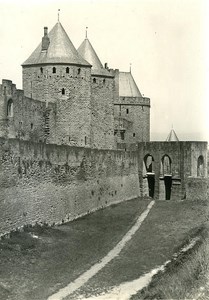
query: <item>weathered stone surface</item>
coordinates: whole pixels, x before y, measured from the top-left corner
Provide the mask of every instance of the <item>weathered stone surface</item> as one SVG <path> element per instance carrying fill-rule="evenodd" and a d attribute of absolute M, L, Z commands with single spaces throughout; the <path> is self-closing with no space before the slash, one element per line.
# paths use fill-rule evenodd
<path fill-rule="evenodd" d="M 144 191 L 148 189 L 146 180 L 143 179 L 143 176 L 147 174 L 145 167 L 145 159 L 147 155 L 153 156 L 152 171 L 155 177 L 154 192 L 154 198 L 164 200 L 165 198 L 165 176 L 167 175 L 171 176 L 172 183 L 171 190 L 171 200 L 176 200 L 184 199 L 190 196 L 193 191 L 189 192 L 190 185 L 186 187 L 186 183 L 189 177 L 195 177 L 196 177 L 198 182 L 207 177 L 207 142 L 186 142 L 155 142 L 139 143 L 139 161 L 139 176 L 141 191 L 141 195 L 143 196 Z M 165 174 L 163 170 L 163 157 L 165 156 L 169 157 L 170 161 L 170 170 L 169 174 Z M 198 160 L 199 156 L 203 158 L 203 162 L 200 179 L 197 176 L 198 172 Z M 205 187 L 202 192 L 204 194 Z M 194 178 L 194 182 L 196 179 Z"/>
<path fill-rule="evenodd" d="M 45 222 L 51 224 L 69 220 L 97 209 L 114 203 L 134 198 L 139 195 L 139 185 L 136 153 L 108 150 L 93 150 L 82 148 L 38 143 L 34 143 L 29 141 L 7 140 L 0 138 L 0 145 L 0 232 L 3 233 L 26 224 L 31 224 Z"/>
<path fill-rule="evenodd" d="M 114 113 L 113 107 L 114 87 L 114 79 L 100 76 L 92 76 L 91 83 L 92 86 L 91 91 L 91 119 L 92 141 L 92 147 L 102 149 L 100 148 L 107 149 L 112 149 L 116 148 L 114 136 L 114 117 L 113 113 Z"/>
<path fill-rule="evenodd" d="M 186 191 L 187 199 L 190 200 L 201 200 L 205 199 L 206 201 L 208 194 L 207 196 L 208 186 L 208 179 L 206 178 L 188 177 L 186 181 Z"/>
<path fill-rule="evenodd" d="M 0 136 L 4 137 L 13 138 L 18 138 L 22 140 L 32 140 L 37 142 L 44 140 L 44 115 L 46 104 L 43 102 L 25 97 L 22 90 L 17 90 L 15 85 L 11 81 L 7 80 L 3 80 L 0 86 Z M 12 111 L 10 115 L 8 112 L 8 106 L 10 101 L 12 101 Z"/>

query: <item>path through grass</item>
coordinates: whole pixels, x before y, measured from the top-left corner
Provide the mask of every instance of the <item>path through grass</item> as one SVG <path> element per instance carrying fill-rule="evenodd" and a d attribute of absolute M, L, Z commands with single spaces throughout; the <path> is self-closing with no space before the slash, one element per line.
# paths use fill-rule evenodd
<path fill-rule="evenodd" d="M 14 233 L 11 239 L 5 239 L 0 242 L 0 300 L 40 300 L 47 299 L 47 297 L 77 278 L 81 274 L 106 255 L 118 242 L 121 238 L 134 223 L 136 218 L 141 214 L 148 205 L 149 201 L 143 201 L 136 199 L 103 209 L 82 218 L 61 226 L 52 228 L 43 228 L 37 227 L 33 229 L 28 229 L 27 232 Z"/>
<path fill-rule="evenodd" d="M 170 259 L 173 254 L 179 250 L 180 246 L 186 242 L 193 234 L 205 221 L 207 217 L 207 202 L 185 201 L 174 202 L 170 201 L 158 201 L 155 205 L 137 233 L 136 233 L 117 258 L 113 260 L 111 264 L 107 265 L 97 276 L 93 278 L 74 295 L 75 300 L 80 294 L 87 298 L 92 295 L 99 294 L 110 290 L 124 282 L 131 281 L 139 277 L 153 269 L 163 264 Z"/>

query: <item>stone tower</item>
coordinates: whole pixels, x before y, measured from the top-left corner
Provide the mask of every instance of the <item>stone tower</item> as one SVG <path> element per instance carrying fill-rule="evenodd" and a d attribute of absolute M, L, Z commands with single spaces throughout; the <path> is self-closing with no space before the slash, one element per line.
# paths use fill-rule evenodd
<path fill-rule="evenodd" d="M 90 132 L 91 118 L 91 105 L 90 101 L 91 97 L 91 65 L 84 59 L 80 55 L 75 48 L 72 43 L 60 22 L 58 22 L 49 33 L 47 27 L 44 28 L 44 35 L 40 44 L 23 64 L 23 89 L 26 96 L 41 101 L 46 102 L 45 122 L 47 138 L 49 142 L 60 144 L 64 144 L 80 146 L 91 146 L 91 136 Z"/>
<path fill-rule="evenodd" d="M 114 102 L 115 132 L 115 136 L 118 144 L 128 144 L 140 142 L 148 142 L 150 139 L 150 99 L 142 96 L 139 90 L 130 71 L 130 72 L 115 72 L 115 81 L 117 86 L 116 91 L 116 96 Z"/>
<path fill-rule="evenodd" d="M 113 72 L 107 68 L 104 68 L 92 45 L 87 37 L 86 33 L 86 37 L 78 49 L 79 54 L 87 61 L 92 65 L 91 76 L 91 126 L 92 146 L 96 148 L 107 148 L 111 149 L 115 147 L 114 132 L 114 90 L 115 86 L 114 81 L 114 76 Z"/>

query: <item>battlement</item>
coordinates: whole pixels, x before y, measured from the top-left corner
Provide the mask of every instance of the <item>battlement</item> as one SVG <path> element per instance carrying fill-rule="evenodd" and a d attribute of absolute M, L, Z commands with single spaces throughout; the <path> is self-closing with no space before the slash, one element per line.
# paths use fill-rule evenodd
<path fill-rule="evenodd" d="M 91 74 L 91 76 L 103 77 L 107 77 L 114 78 L 114 73 L 110 70 L 106 69 L 102 69 L 98 70 L 92 69 Z"/>
<path fill-rule="evenodd" d="M 120 104 L 125 105 L 131 105 L 146 106 L 150 107 L 150 98 L 144 97 L 126 97 L 120 96 L 119 99 L 119 101 L 114 103 L 114 105 Z"/>
<path fill-rule="evenodd" d="M 3 79 L 2 82 L 2 84 L 0 84 L 0 94 L 5 96 L 8 95 L 12 95 L 15 91 L 16 93 L 16 85 L 12 83 L 12 81 L 11 80 Z"/>

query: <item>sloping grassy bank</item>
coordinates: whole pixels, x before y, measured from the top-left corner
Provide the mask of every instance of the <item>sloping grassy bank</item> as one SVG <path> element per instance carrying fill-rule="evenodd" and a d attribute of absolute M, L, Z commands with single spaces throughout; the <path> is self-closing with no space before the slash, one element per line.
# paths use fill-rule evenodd
<path fill-rule="evenodd" d="M 208 226 L 209 225 L 206 224 L 189 232 L 188 237 L 183 244 L 179 246 L 176 253 L 178 253 L 180 249 L 186 248 L 192 240 L 196 241 L 193 247 L 184 252 L 179 253 L 178 257 L 172 257 L 171 262 L 166 266 L 164 271 L 156 274 L 149 285 L 131 298 L 131 300 L 143 300 L 148 299 L 152 300 L 165 299 L 196 299 L 197 295 L 203 297 L 199 299 L 208 299 L 209 295 L 206 287 L 208 283 L 209 265 L 209 249 Z"/>
<path fill-rule="evenodd" d="M 100 295 L 103 293 L 108 294 L 123 283 L 132 282 L 164 264 L 196 235 L 203 226 L 207 219 L 208 201 L 157 201 L 140 228 L 126 245 L 118 257 L 105 266 L 97 275 L 93 277 L 72 296 L 68 299 L 78 299 L 80 295 L 87 298 Z M 115 296 L 113 299 L 120 299 Z M 139 285 L 138 290 L 141 289 Z"/>
<path fill-rule="evenodd" d="M 142 201 L 138 199 L 134 199 L 129 201 L 114 205 L 85 216 L 81 218 L 60 226 L 50 227 L 46 224 L 42 228 L 38 225 L 34 227 L 25 227 L 23 232 L 16 231 L 11 233 L 9 237 L 0 239 L 0 300 L 41 300 L 45 299 L 59 289 L 72 281 L 102 258 L 117 244 L 127 231 L 135 223 L 135 219 L 146 209 L 149 201 Z"/>

